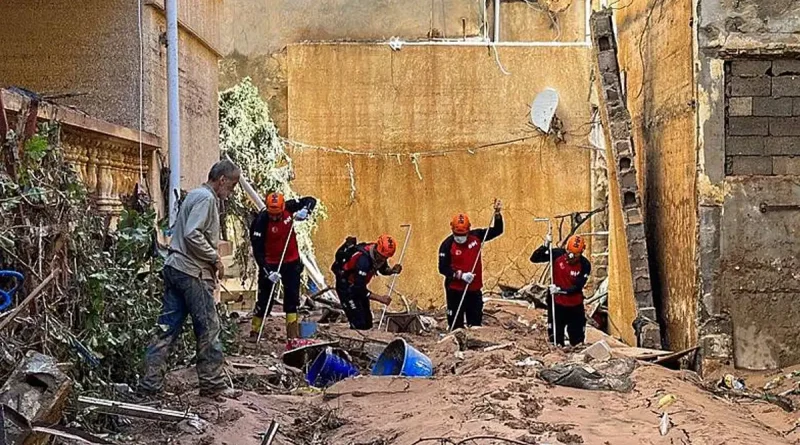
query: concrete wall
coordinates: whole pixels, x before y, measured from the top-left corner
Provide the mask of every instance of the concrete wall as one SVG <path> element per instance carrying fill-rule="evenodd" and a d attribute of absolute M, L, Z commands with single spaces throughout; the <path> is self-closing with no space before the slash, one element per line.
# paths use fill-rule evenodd
<path fill-rule="evenodd" d="M 131 128 L 139 127 L 139 48 L 136 4 L 117 0 L 92 3 L 91 7 L 72 1 L 52 1 L 43 6 L 20 0 L 0 2 L 0 13 L 5 23 L 0 29 L 0 40 L 4 43 L 0 51 L 0 86 L 19 86 L 44 94 L 73 93 L 77 96 L 56 100 L 61 105 L 73 106 L 93 116 Z M 191 24 L 197 35 L 192 35 L 183 27 L 181 34 L 182 111 L 183 173 L 185 189 L 203 182 L 210 166 L 218 157 L 217 131 L 217 56 L 207 43 L 219 40 L 219 0 L 184 2 L 182 19 Z M 143 23 L 145 54 L 144 130 L 160 136 L 166 145 L 166 51 L 158 40 L 165 30 L 163 14 L 156 5 L 146 5 L 144 9 Z"/>
<path fill-rule="evenodd" d="M 663 308 L 660 321 L 670 349 L 682 349 L 695 345 L 697 336 L 695 326 L 697 295 L 695 249 L 697 232 L 696 173 L 693 55 L 691 19 L 692 15 L 691 1 L 635 0 L 625 7 L 614 11 L 618 32 L 620 69 L 625 73 L 628 105 L 632 118 L 632 130 L 637 158 L 640 185 L 643 191 L 646 230 L 650 257 L 650 271 L 656 305 Z M 635 315 L 624 294 L 610 297 L 612 323 L 626 338 L 632 334 L 630 325 Z M 620 237 L 621 224 L 615 224 L 612 216 L 612 268 L 624 260 L 625 246 L 613 240 Z M 626 270 L 616 270 L 614 274 L 624 274 Z M 612 282 L 612 290 L 620 286 Z"/>
<path fill-rule="evenodd" d="M 700 309 L 702 329 L 708 332 L 709 343 L 718 347 L 713 351 L 720 362 L 733 355 L 737 366 L 754 369 L 776 368 L 800 362 L 798 311 L 795 299 L 800 283 L 791 271 L 797 269 L 796 257 L 800 247 L 798 211 L 760 213 L 759 204 L 798 204 L 798 180 L 796 175 L 768 175 L 726 176 L 726 151 L 736 149 L 734 145 L 726 148 L 725 133 L 730 133 L 732 121 L 726 111 L 726 86 L 736 82 L 734 74 L 726 75 L 725 62 L 743 59 L 777 60 L 795 57 L 800 47 L 800 5 L 788 0 L 765 2 L 749 0 L 719 2 L 702 0 L 698 6 L 698 106 L 700 135 L 701 249 L 699 253 L 703 290 Z M 741 173 L 768 173 L 750 171 Z"/>
<path fill-rule="evenodd" d="M 307 41 L 385 41 L 394 36 L 409 40 L 427 39 L 430 34 L 440 37 L 457 38 L 482 34 L 483 3 L 478 0 L 406 0 L 375 0 L 371 1 L 349 0 L 233 0 L 225 2 L 225 23 L 222 28 L 222 46 L 226 57 L 220 67 L 221 88 L 230 87 L 249 75 L 269 105 L 271 114 L 283 136 L 287 135 L 287 71 L 285 47 L 292 43 Z M 537 2 L 503 2 L 501 14 L 501 36 L 503 40 L 532 41 L 583 41 L 585 33 L 584 0 L 545 0 Z M 488 1 L 488 22 L 493 23 L 493 5 Z"/>
<path fill-rule="evenodd" d="M 407 47 L 395 53 L 385 46 L 363 44 L 307 44 L 289 46 L 289 134 L 292 139 L 310 144 L 376 153 L 373 158 L 353 157 L 355 202 L 350 202 L 349 156 L 341 154 L 299 149 L 292 151 L 297 169 L 296 190 L 316 195 L 327 204 L 331 218 L 322 223 L 315 241 L 322 265 L 327 268 L 337 247 L 348 233 L 369 241 L 386 231 L 402 239 L 401 223 L 412 223 L 414 230 L 398 290 L 418 300 L 423 307 L 443 305 L 442 280 L 436 269 L 438 244 L 448 235 L 451 215 L 459 211 L 468 211 L 475 227 L 484 227 L 490 219 L 492 198 L 505 200 L 506 235 L 488 244 L 485 257 L 486 289 L 495 289 L 497 281 L 518 286 L 533 276 L 535 270 L 527 261 L 534 248 L 542 242 L 546 227 L 534 224 L 532 218 L 589 209 L 591 204 L 590 181 L 590 151 L 577 145 L 588 146 L 584 124 L 590 122 L 588 48 L 500 49 L 500 56 L 511 75 L 505 76 L 499 70 L 492 55 L 483 48 Z M 566 144 L 556 144 L 537 136 L 527 125 L 528 105 L 538 92 L 549 85 L 561 93 L 558 114 L 569 133 Z M 532 139 L 500 149 L 422 158 L 418 161 L 420 179 L 409 157 L 385 157 L 380 154 L 397 152 L 403 154 L 450 149 L 461 150 L 529 135 Z M 376 282 L 375 290 L 385 290 Z"/>

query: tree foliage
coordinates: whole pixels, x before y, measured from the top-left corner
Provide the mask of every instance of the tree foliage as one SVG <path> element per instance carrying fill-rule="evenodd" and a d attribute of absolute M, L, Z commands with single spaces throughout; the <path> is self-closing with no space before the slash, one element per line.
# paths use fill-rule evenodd
<path fill-rule="evenodd" d="M 288 198 L 295 198 L 300 195 L 290 186 L 294 176 L 292 160 L 288 154 L 269 113 L 267 104 L 259 97 L 258 90 L 248 77 L 239 84 L 220 93 L 219 105 L 221 151 L 242 168 L 244 176 L 251 181 L 252 185 L 262 198 L 269 192 L 281 192 Z M 240 266 L 243 279 L 251 275 L 254 267 L 250 252 L 247 230 L 255 215 L 255 208 L 242 188 L 237 188 L 226 209 L 226 214 L 236 222 L 227 228 L 229 236 L 237 241 L 236 256 L 236 263 Z M 324 206 L 320 202 L 308 221 L 295 225 L 300 250 L 310 258 L 314 259 L 314 249 L 311 237 L 317 227 L 318 221 L 326 217 Z"/>

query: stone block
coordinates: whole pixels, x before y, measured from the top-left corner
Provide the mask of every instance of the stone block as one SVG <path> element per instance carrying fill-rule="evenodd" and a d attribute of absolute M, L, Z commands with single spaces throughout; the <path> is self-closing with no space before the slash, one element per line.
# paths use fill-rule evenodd
<path fill-rule="evenodd" d="M 725 141 L 725 151 L 727 155 L 761 155 L 765 153 L 765 138 L 760 136 L 728 136 Z"/>
<path fill-rule="evenodd" d="M 785 175 L 800 176 L 800 157 L 786 156 L 775 156 L 772 158 L 773 162 L 773 174 L 778 175 Z"/>
<path fill-rule="evenodd" d="M 730 82 L 730 88 L 731 95 L 736 97 L 749 96 L 770 96 L 772 93 L 772 85 L 770 77 L 754 77 L 750 78 L 738 77 L 733 77 Z"/>
<path fill-rule="evenodd" d="M 800 96 L 800 76 L 783 76 L 779 77 L 772 78 L 772 97 L 796 97 Z"/>
<path fill-rule="evenodd" d="M 782 76 L 790 74 L 800 75 L 800 60 L 792 59 L 784 59 L 780 60 L 775 60 L 772 64 L 772 72 L 773 76 Z"/>
<path fill-rule="evenodd" d="M 630 136 L 631 134 L 628 120 L 621 121 L 611 121 L 611 133 L 612 139 L 616 141 L 623 140 L 630 140 Z"/>
<path fill-rule="evenodd" d="M 614 145 L 616 152 L 616 156 L 633 156 L 632 143 L 628 140 L 621 141 L 617 141 Z"/>
<path fill-rule="evenodd" d="M 625 189 L 634 188 L 637 186 L 637 180 L 635 170 L 630 169 L 621 171 L 619 173 L 619 178 L 620 186 Z"/>
<path fill-rule="evenodd" d="M 800 117 L 776 117 L 772 118 L 769 118 L 769 134 L 773 136 L 800 136 Z"/>
<path fill-rule="evenodd" d="M 703 356 L 710 359 L 729 358 L 733 357 L 733 343 L 731 335 L 724 334 L 705 335 L 700 341 Z"/>
<path fill-rule="evenodd" d="M 637 238 L 644 239 L 645 233 L 643 224 L 631 224 L 626 228 L 626 232 L 629 240 L 635 239 Z"/>
<path fill-rule="evenodd" d="M 771 155 L 789 155 L 793 156 L 795 155 L 800 156 L 800 137 L 769 137 L 763 139 L 764 143 L 764 154 Z"/>
<path fill-rule="evenodd" d="M 635 280 L 634 285 L 634 292 L 638 293 L 651 292 L 651 284 L 649 276 L 640 276 Z"/>
<path fill-rule="evenodd" d="M 639 224 L 643 223 L 643 219 L 638 203 L 638 198 L 637 200 L 636 207 L 630 208 L 625 209 L 625 219 L 627 224 Z"/>
<path fill-rule="evenodd" d="M 617 59 L 615 51 L 603 51 L 598 54 L 598 58 L 599 66 L 601 72 L 619 72 L 619 68 Z"/>
<path fill-rule="evenodd" d="M 732 136 L 767 136 L 769 133 L 769 118 L 763 117 L 730 117 L 728 120 L 728 134 Z"/>
<path fill-rule="evenodd" d="M 761 76 L 765 76 L 772 66 L 772 62 L 768 61 L 754 60 L 735 60 L 731 62 L 731 74 L 734 76 L 746 77 Z"/>
<path fill-rule="evenodd" d="M 772 97 L 756 97 L 752 99 L 752 116 L 768 116 L 773 117 L 788 116 L 792 116 L 793 108 L 793 98 L 787 97 L 776 98 Z"/>
<path fill-rule="evenodd" d="M 608 361 L 611 357 L 611 348 L 605 340 L 602 340 L 585 349 L 582 354 L 592 358 L 595 361 Z"/>
<path fill-rule="evenodd" d="M 740 176 L 759 175 L 771 175 L 773 167 L 771 157 L 763 156 L 732 156 L 728 158 L 729 162 L 729 167 L 728 171 L 730 175 Z"/>
<path fill-rule="evenodd" d="M 729 116 L 751 116 L 753 113 L 753 97 L 731 97 L 728 101 L 728 112 Z"/>

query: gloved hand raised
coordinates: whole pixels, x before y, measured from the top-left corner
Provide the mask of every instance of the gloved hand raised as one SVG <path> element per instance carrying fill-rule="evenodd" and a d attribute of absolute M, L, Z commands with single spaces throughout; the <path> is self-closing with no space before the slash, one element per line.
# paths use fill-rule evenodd
<path fill-rule="evenodd" d="M 281 274 L 277 272 L 271 272 L 270 274 L 269 272 L 268 279 L 273 283 L 277 283 L 281 278 Z"/>
<path fill-rule="evenodd" d="M 548 289 L 551 295 L 562 294 L 564 293 L 561 288 L 553 284 L 551 284 Z"/>
<path fill-rule="evenodd" d="M 294 216 L 295 220 L 299 221 L 303 221 L 307 220 L 309 216 L 309 212 L 307 208 L 302 208 L 294 214 Z"/>

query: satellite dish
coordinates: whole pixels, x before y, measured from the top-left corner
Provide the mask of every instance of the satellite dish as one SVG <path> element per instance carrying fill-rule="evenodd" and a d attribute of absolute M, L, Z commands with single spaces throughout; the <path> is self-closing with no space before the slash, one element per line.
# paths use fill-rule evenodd
<path fill-rule="evenodd" d="M 549 133 L 551 126 L 558 104 L 559 97 L 557 91 L 551 88 L 547 88 L 536 97 L 531 105 L 531 123 L 545 133 Z"/>

